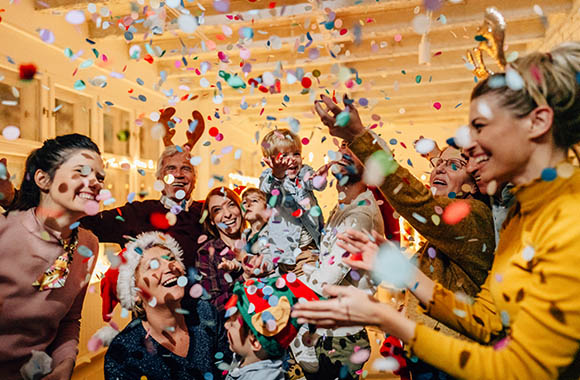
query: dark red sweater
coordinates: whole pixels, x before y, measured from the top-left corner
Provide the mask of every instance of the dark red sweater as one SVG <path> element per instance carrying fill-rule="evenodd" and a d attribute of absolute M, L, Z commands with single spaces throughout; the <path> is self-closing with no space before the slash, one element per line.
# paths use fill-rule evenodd
<path fill-rule="evenodd" d="M 155 212 L 165 214 L 170 211 L 158 200 L 146 200 L 128 203 L 121 207 L 103 211 L 94 216 L 88 216 L 81 219 L 82 227 L 91 230 L 102 243 L 116 243 L 124 246 L 127 241 L 125 235 L 134 237 L 143 232 L 159 230 L 151 224 L 150 215 Z M 176 223 L 164 231 L 176 239 L 182 248 L 184 253 L 183 261 L 187 268 L 194 266 L 199 245 L 197 241 L 200 235 L 204 233 L 202 224 L 199 223 L 203 203 L 194 201 L 187 211 L 183 211 L 178 214 Z M 117 216 L 123 217 L 121 221 Z"/>

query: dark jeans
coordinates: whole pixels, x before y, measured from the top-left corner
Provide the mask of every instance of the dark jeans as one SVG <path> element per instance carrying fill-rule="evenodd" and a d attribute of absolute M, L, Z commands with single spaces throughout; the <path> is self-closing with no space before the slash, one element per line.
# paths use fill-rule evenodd
<path fill-rule="evenodd" d="M 407 360 L 407 361 L 413 380 L 454 380 L 454 378 L 438 369 L 420 360 L 415 363 L 411 360 Z"/>

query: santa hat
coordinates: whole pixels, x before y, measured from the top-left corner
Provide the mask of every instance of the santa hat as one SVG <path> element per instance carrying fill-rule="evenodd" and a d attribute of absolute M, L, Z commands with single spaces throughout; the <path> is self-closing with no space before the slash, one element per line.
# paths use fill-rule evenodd
<path fill-rule="evenodd" d="M 139 290 L 135 285 L 135 272 L 142 257 L 144 251 L 155 246 L 159 246 L 164 248 L 171 252 L 172 256 L 183 266 L 182 258 L 183 252 L 181 248 L 175 239 L 169 235 L 156 231 L 141 233 L 136 239 L 126 244 L 126 248 L 121 253 L 122 262 L 117 269 L 112 268 L 107 271 L 101 282 L 102 312 L 103 318 L 106 322 L 110 321 L 110 316 L 116 304 L 120 303 L 122 307 L 128 310 L 134 310 L 136 295 Z"/>
<path fill-rule="evenodd" d="M 318 300 L 319 296 L 298 279 L 292 272 L 279 277 L 260 279 L 250 279 L 243 283 L 239 282 L 234 285 L 234 294 L 226 305 L 226 317 L 230 316 L 239 311 L 244 321 L 261 344 L 262 348 L 273 357 L 279 357 L 283 355 L 285 350 L 296 336 L 300 327 L 296 318 L 290 318 L 292 306 L 298 302 Z"/>

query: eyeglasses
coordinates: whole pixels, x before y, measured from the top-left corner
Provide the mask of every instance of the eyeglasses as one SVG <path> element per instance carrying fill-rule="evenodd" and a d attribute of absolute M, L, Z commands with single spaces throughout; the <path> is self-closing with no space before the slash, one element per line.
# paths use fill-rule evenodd
<path fill-rule="evenodd" d="M 467 165 L 467 162 L 463 160 L 455 158 L 448 159 L 444 159 L 440 157 L 435 157 L 430 160 L 431 165 L 435 168 L 440 167 L 438 166 L 443 165 L 448 169 L 455 170 L 459 170 L 463 168 Z"/>

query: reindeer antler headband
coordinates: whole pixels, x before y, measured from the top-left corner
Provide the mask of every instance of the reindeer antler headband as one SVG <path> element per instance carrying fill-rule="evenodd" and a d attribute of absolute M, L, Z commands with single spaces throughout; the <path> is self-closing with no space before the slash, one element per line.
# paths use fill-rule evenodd
<path fill-rule="evenodd" d="M 504 51 L 504 44 L 506 23 L 504 17 L 494 6 L 486 9 L 483 25 L 478 29 L 476 39 L 481 42 L 477 47 L 467 51 L 467 60 L 474 66 L 473 73 L 480 79 L 484 79 L 495 73 L 487 68 L 483 59 L 482 53 L 485 52 L 493 58 L 499 66 L 502 71 L 505 70 L 506 62 Z"/>
<path fill-rule="evenodd" d="M 188 119 L 188 129 L 186 132 L 188 142 L 183 145 L 191 150 L 192 150 L 195 145 L 202 135 L 205 128 L 204 118 L 199 111 L 196 110 L 191 113 L 194 120 Z M 173 117 L 176 111 L 174 107 L 169 107 L 160 111 L 161 113 L 159 123 L 163 125 L 165 129 L 165 135 L 163 138 L 164 145 L 165 147 L 174 145 L 172 140 L 176 132 L 175 127 L 175 121 Z"/>

